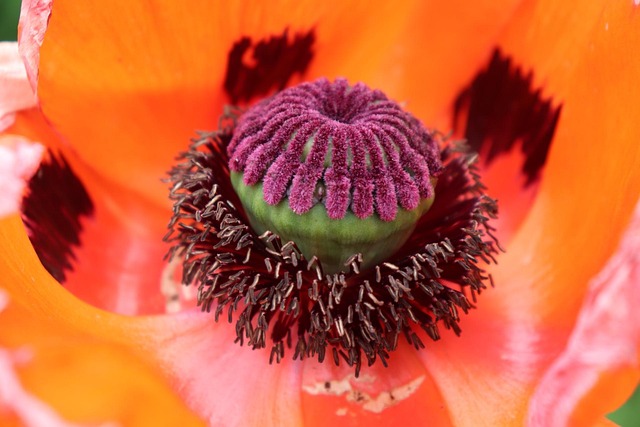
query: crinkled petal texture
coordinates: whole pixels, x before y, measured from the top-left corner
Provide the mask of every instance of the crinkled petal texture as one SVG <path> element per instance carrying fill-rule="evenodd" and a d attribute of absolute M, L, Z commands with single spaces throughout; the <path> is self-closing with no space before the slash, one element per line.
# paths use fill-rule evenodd
<path fill-rule="evenodd" d="M 639 12 L 632 2 L 585 1 L 571 4 L 552 1 L 455 4 L 345 2 L 325 6 L 309 2 L 191 2 L 188 9 L 166 0 L 151 4 L 127 1 L 87 2 L 55 0 L 40 54 L 38 92 L 44 114 L 61 138 L 49 143 L 76 158 L 94 198 L 111 185 L 134 197 L 146 197 L 167 206 L 159 179 L 196 128 L 212 129 L 226 95 L 222 89 L 227 51 L 242 35 L 260 39 L 289 29 L 294 32 L 316 28 L 315 54 L 306 77 L 340 75 L 378 87 L 400 100 L 427 123 L 449 123 L 445 113 L 457 90 L 473 73 L 496 44 L 528 69 L 533 69 L 545 90 L 564 102 L 563 113 L 535 203 L 493 273 L 497 287 L 481 297 L 477 308 L 462 322 L 463 336 L 447 335 L 420 353 L 402 346 L 393 356 L 388 370 L 375 365 L 355 381 L 347 372 L 307 361 L 268 366 L 267 355 L 232 344 L 230 326 L 200 314 L 125 318 L 97 310 L 79 301 L 51 279 L 38 262 L 17 216 L 0 222 L 0 272 L 10 305 L 0 315 L 0 322 L 27 322 L 29 334 L 2 327 L 3 345 L 10 348 L 32 345 L 36 368 L 42 339 L 71 358 L 71 364 L 45 359 L 38 377 L 59 373 L 100 379 L 110 393 L 100 394 L 81 387 L 52 396 L 46 381 L 35 381 L 19 371 L 21 383 L 73 422 L 110 422 L 110 417 L 87 418 L 94 407 L 111 407 L 99 399 L 122 398 L 124 385 L 140 377 L 135 394 L 159 399 L 146 414 L 181 413 L 164 380 L 179 393 L 186 405 L 214 425 L 325 425 L 327 421 L 357 425 L 364 420 L 371 425 L 521 425 L 526 421 L 529 401 L 543 374 L 565 349 L 593 277 L 615 249 L 640 193 L 640 148 L 636 142 L 640 127 L 629 109 L 640 97 L 640 57 L 627 54 L 640 43 Z M 629 369 L 626 375 L 603 375 L 580 390 L 585 399 L 570 404 L 565 419 L 598 423 L 604 414 L 621 403 L 620 396 L 604 391 L 602 384 L 627 386 L 638 370 Z M 139 214 L 129 217 L 121 213 L 109 226 L 119 230 L 110 239 L 124 239 L 128 224 L 138 226 L 140 243 L 160 239 Z M 156 275 L 162 265 L 143 257 L 130 276 Z M 22 113 L 23 122 L 12 129 L 26 133 L 36 113 Z M 140 211 L 157 218 L 159 205 L 143 203 Z M 613 332 L 613 336 L 638 348 L 637 338 Z M 26 3 L 24 21 L 32 9 L 41 12 L 42 1 Z M 145 413 L 145 399 L 125 414 Z M 103 377 L 91 370 L 98 365 L 111 374 Z M 622 280 L 618 286 L 625 293 L 633 282 Z M 588 399 L 599 399 L 600 405 L 584 408 Z M 129 202 L 116 200 L 108 206 L 127 207 Z M 93 344 L 104 350 L 96 354 L 87 349 Z M 575 370 L 571 382 L 583 377 Z M 42 334 L 43 324 L 54 332 Z"/>

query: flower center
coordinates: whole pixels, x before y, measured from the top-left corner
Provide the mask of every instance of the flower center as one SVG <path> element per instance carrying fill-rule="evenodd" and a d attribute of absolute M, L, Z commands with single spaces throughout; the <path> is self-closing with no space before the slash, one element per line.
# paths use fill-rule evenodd
<path fill-rule="evenodd" d="M 259 234 L 271 229 L 284 239 L 294 241 L 308 260 L 317 255 L 327 272 L 334 273 L 344 268 L 347 260 L 355 253 L 363 253 L 366 268 L 386 258 L 402 246 L 413 230 L 417 221 L 433 203 L 435 178 L 442 170 L 436 138 L 415 118 L 381 92 L 372 90 L 363 84 L 350 85 L 343 78 L 333 82 L 322 79 L 285 90 L 255 106 L 242 116 L 228 148 L 232 181 L 253 226 Z"/>
<path fill-rule="evenodd" d="M 216 322 L 222 315 L 235 324 L 236 341 L 256 349 L 271 347 L 270 360 L 279 361 L 289 348 L 294 358 L 314 357 L 354 366 L 357 375 L 363 363 L 371 364 L 379 359 L 384 365 L 402 336 L 417 349 L 424 348 L 423 338 L 439 339 L 439 325 L 460 334 L 460 311 L 467 312 L 491 278 L 483 268 L 499 251 L 488 221 L 496 216 L 496 203 L 486 196 L 475 165 L 476 154 L 467 152 L 464 144 L 445 142 L 381 93 L 359 85 L 350 86 L 344 81 L 321 80 L 286 90 L 238 116 L 234 113 L 223 115 L 220 130 L 203 134 L 180 156 L 180 162 L 171 170 L 173 213 L 165 239 L 173 244 L 169 257 L 183 264 L 182 284 L 198 286 L 198 303 L 204 311 L 214 310 Z M 363 245 L 398 246 L 367 269 L 361 253 L 372 258 L 369 247 L 362 252 L 343 242 L 313 245 L 316 240 L 337 234 L 365 235 Z M 322 271 L 321 264 L 343 245 L 349 256 L 345 262 L 339 254 L 335 272 Z M 276 228 L 285 222 L 301 233 L 301 240 L 283 237 Z M 392 243 L 409 214 L 415 215 L 402 244 Z M 382 227 L 369 229 L 369 220 Z M 299 245 L 307 245 L 308 254 L 300 251 Z M 438 196 L 433 198 L 436 174 Z"/>

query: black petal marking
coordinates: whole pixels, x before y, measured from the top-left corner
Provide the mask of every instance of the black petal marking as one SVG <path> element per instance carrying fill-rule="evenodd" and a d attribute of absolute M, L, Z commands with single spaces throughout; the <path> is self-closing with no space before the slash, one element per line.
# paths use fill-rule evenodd
<path fill-rule="evenodd" d="M 496 48 L 486 69 L 479 72 L 471 83 L 458 96 L 454 105 L 454 129 L 458 132 L 464 131 L 464 136 L 472 149 L 483 155 L 483 161 L 489 164 L 497 157 L 513 149 L 519 140 L 521 144 L 521 150 L 526 159 L 522 167 L 527 186 L 537 180 L 544 165 L 561 111 L 562 105 L 554 106 L 552 100 L 542 98 L 541 89 L 532 87 L 533 75 L 531 71 L 525 74 L 521 68 L 513 64 L 511 59 L 503 55 L 500 50 Z M 462 128 L 465 115 L 467 121 Z"/>
<path fill-rule="evenodd" d="M 252 231 L 230 182 L 226 147 L 232 136 L 235 119 L 230 117 L 222 130 L 201 135 L 180 158 L 180 162 L 170 173 L 173 185 L 170 196 L 174 203 L 174 213 L 165 239 L 173 244 L 169 256 L 183 259 L 183 284 L 198 286 L 198 302 L 204 312 L 214 310 L 216 322 L 222 316 L 235 325 L 238 342 L 256 349 L 270 347 L 270 360 L 281 361 L 286 348 L 293 348 L 293 358 L 315 357 L 321 362 L 327 357 L 338 365 L 342 360 L 359 372 L 364 359 L 370 365 L 379 359 L 384 365 L 402 334 L 415 348 L 423 348 L 422 331 L 433 340 L 439 339 L 439 324 L 460 334 L 459 310 L 468 311 L 476 297 L 491 279 L 482 266 L 484 262 L 491 262 L 498 248 L 487 220 L 496 216 L 496 203 L 484 195 L 475 168 L 475 156 L 449 144 L 442 152 L 444 170 L 437 186 L 438 196 L 431 209 L 421 220 L 416 231 L 396 256 L 368 271 L 360 271 L 362 256 L 356 253 L 345 265 L 345 272 L 326 276 L 318 259 L 305 260 L 293 242 L 283 243 L 278 236 L 269 232 L 259 237 Z"/>
<path fill-rule="evenodd" d="M 255 43 L 248 37 L 244 37 L 235 42 L 228 55 L 227 67 L 224 84 L 224 88 L 230 98 L 232 104 L 248 101 L 254 97 L 267 95 L 271 91 L 283 89 L 291 77 L 296 73 L 303 74 L 308 67 L 313 57 L 313 45 L 315 41 L 315 31 L 312 29 L 305 33 L 297 33 L 290 41 L 287 29 L 281 35 L 262 40 Z M 252 65 L 245 64 L 242 59 L 252 50 Z"/>
<path fill-rule="evenodd" d="M 93 215 L 94 205 L 83 184 L 73 171 L 62 155 L 57 156 L 49 151 L 47 159 L 43 161 L 35 175 L 29 180 L 27 192 L 22 201 L 22 218 L 27 230 L 31 242 L 40 260 L 47 271 L 60 283 L 64 283 L 67 273 L 73 269 L 74 253 L 74 247 L 81 246 L 80 236 L 82 229 L 82 218 Z"/>

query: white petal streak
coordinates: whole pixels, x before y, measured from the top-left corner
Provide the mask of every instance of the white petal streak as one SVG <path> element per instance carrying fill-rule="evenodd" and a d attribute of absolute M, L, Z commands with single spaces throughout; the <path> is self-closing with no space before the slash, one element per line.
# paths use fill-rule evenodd
<path fill-rule="evenodd" d="M 540 426 L 551 427 L 568 425 L 573 411 L 581 401 L 597 383 L 603 373 L 627 367 L 637 367 L 638 342 L 640 344 L 640 317 L 635 312 L 640 305 L 640 204 L 636 208 L 633 219 L 618 248 L 601 272 L 591 280 L 587 297 L 579 316 L 574 330 L 563 353 L 558 357 L 544 376 L 532 398 L 529 409 L 528 424 L 532 426 Z"/>
<path fill-rule="evenodd" d="M 367 381 L 367 376 L 357 379 L 350 374 L 342 379 L 316 383 L 308 385 L 303 385 L 303 390 L 312 395 L 326 395 L 345 396 L 346 402 L 360 404 L 365 411 L 367 411 L 379 414 L 389 407 L 394 406 L 411 396 L 420 386 L 426 377 L 422 375 L 407 383 L 389 390 L 382 391 L 375 396 L 357 389 L 351 383 L 361 381 Z M 346 415 L 347 411 L 340 407 L 338 415 Z"/>

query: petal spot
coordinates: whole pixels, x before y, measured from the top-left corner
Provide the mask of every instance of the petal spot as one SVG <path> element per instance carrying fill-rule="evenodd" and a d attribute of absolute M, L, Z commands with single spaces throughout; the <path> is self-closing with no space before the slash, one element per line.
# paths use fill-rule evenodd
<path fill-rule="evenodd" d="M 472 149 L 480 154 L 487 165 L 503 154 L 510 153 L 518 144 L 525 159 L 521 169 L 526 178 L 526 187 L 539 179 L 541 171 L 545 163 L 561 112 L 562 106 L 554 104 L 553 100 L 542 98 L 541 89 L 533 87 L 533 73 L 524 71 L 496 48 L 487 67 L 478 73 L 474 79 L 458 96 L 454 105 L 453 127 L 460 133 L 464 128 L 464 135 Z"/>
<path fill-rule="evenodd" d="M 94 211 L 94 205 L 83 183 L 71 168 L 63 156 L 49 152 L 48 158 L 42 162 L 39 169 L 29 181 L 27 192 L 22 202 L 22 218 L 28 231 L 29 238 L 40 260 L 47 271 L 61 284 L 65 281 L 67 272 L 73 269 L 74 253 L 74 247 L 80 246 L 80 235 L 83 228 L 81 222 L 82 218 L 92 216 Z"/>
<path fill-rule="evenodd" d="M 294 74 L 304 74 L 313 58 L 313 47 L 315 40 L 315 29 L 297 33 L 290 40 L 288 28 L 280 35 L 275 35 L 254 43 L 249 37 L 243 37 L 234 44 L 228 54 L 226 73 L 224 83 L 224 89 L 233 104 L 241 102 L 246 102 L 255 97 L 266 95 L 271 91 L 283 89 Z M 246 59 L 251 51 L 250 62 Z"/>

